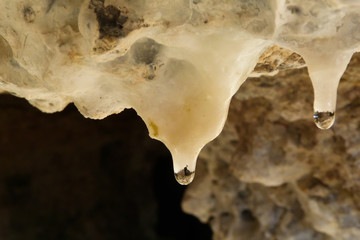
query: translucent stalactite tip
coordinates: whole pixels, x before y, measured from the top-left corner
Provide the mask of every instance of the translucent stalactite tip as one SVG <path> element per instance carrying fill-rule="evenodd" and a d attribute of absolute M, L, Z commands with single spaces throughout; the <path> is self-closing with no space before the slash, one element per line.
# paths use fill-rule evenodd
<path fill-rule="evenodd" d="M 313 117 L 314 119 L 314 121 L 317 127 L 324 130 L 328 129 L 334 124 L 335 120 L 335 113 L 333 112 L 315 112 Z"/>
<path fill-rule="evenodd" d="M 174 173 L 175 177 L 175 178 L 179 184 L 183 185 L 187 185 L 191 183 L 193 181 L 195 174 L 194 170 L 193 172 L 192 172 L 188 170 L 187 165 L 185 168 L 180 171 L 176 173 Z"/>

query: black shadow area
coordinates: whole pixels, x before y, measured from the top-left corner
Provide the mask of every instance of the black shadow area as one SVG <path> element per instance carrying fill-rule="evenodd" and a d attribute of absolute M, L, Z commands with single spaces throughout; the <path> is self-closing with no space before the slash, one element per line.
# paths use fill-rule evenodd
<path fill-rule="evenodd" d="M 30 106 L 25 100 L 6 95 L 0 95 L 0 240 L 133 240 L 211 239 L 210 226 L 201 224 L 197 219 L 182 212 L 179 205 L 185 188 L 175 182 L 172 171 L 171 156 L 163 144 L 149 138 L 145 125 L 132 109 L 102 120 L 92 120 L 83 118 L 74 106 L 70 105 L 61 113 L 45 114 Z"/>

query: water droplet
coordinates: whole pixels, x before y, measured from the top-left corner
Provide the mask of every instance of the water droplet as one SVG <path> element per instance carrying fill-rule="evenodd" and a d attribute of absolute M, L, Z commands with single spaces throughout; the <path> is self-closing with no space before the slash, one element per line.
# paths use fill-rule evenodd
<path fill-rule="evenodd" d="M 193 172 L 192 172 L 188 170 L 188 166 L 185 167 L 180 171 L 176 173 L 174 173 L 175 177 L 175 178 L 179 184 L 183 185 L 187 185 L 191 183 L 193 181 L 195 174 L 194 170 Z"/>
<path fill-rule="evenodd" d="M 335 120 L 335 113 L 333 112 L 315 112 L 313 117 L 316 125 L 319 129 L 323 129 L 324 130 L 328 129 L 334 124 Z"/>

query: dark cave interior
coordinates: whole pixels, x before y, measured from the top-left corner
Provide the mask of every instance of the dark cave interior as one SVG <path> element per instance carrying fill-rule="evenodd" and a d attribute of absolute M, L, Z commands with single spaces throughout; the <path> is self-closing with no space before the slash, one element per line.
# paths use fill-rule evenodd
<path fill-rule="evenodd" d="M 103 120 L 95 120 L 85 119 L 72 104 L 60 113 L 48 114 L 42 113 L 22 99 L 3 94 L 0 99 L 0 239 L 7 240 L 59 240 L 86 239 L 90 240 L 135 239 L 155 239 L 160 240 L 183 239 L 211 239 L 211 230 L 209 225 L 200 223 L 195 217 L 182 212 L 180 203 L 186 187 L 180 185 L 174 180 L 170 153 L 162 143 L 149 138 L 145 125 L 133 110 L 127 110 L 119 114 L 110 116 Z"/>

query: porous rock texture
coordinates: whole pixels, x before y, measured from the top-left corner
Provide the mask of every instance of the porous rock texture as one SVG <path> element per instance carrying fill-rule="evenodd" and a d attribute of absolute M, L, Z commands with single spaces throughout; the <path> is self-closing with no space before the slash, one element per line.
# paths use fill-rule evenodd
<path fill-rule="evenodd" d="M 360 144 L 360 100 L 359 96 L 360 54 L 355 54 L 339 85 L 339 102 L 336 122 L 332 129 L 325 131 L 317 129 L 310 119 L 312 112 L 310 104 L 313 98 L 306 68 L 280 71 L 275 77 L 250 78 L 235 96 L 230 106 L 229 117 L 223 131 L 218 138 L 206 146 L 200 155 L 197 178 L 188 188 L 182 205 L 184 210 L 195 215 L 204 222 L 210 222 L 214 233 L 214 239 L 258 240 L 263 239 L 293 240 L 360 239 L 360 158 L 359 154 Z M 260 62 L 258 68 L 277 70 L 273 63 Z"/>

